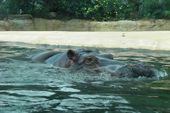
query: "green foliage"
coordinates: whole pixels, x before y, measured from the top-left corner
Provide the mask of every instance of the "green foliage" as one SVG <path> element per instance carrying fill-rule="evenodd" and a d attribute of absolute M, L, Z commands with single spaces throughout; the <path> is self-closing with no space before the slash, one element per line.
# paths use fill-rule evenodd
<path fill-rule="evenodd" d="M 115 4 L 116 16 L 117 19 L 136 19 L 138 17 L 138 13 L 140 2 L 139 0 L 115 0 Z"/>
<path fill-rule="evenodd" d="M 2 16 L 1 15 L 14 14 L 30 14 L 34 16 L 35 17 L 39 17 L 48 18 L 50 12 L 56 12 L 57 15 L 67 16 L 71 18 L 76 18 L 87 19 L 103 21 L 113 20 L 128 19 L 152 18 L 170 18 L 170 0 L 0 0 L 0 18 Z"/>
<path fill-rule="evenodd" d="M 7 6 L 3 1 L 4 0 L 0 0 L 0 19 L 2 19 L 7 16 L 7 10 L 5 9 L 7 9 L 6 5 Z"/>
<path fill-rule="evenodd" d="M 141 13 L 141 17 L 154 18 L 158 19 L 161 18 L 169 18 L 170 16 L 169 14 L 170 10 L 170 0 L 142 0 L 142 2 L 141 9 L 139 10 Z"/>
<path fill-rule="evenodd" d="M 112 17 L 115 17 L 114 6 L 114 0 L 60 0 L 59 4 L 61 4 L 59 8 L 58 8 L 59 10 L 64 12 L 65 13 L 69 14 L 71 16 L 79 18 L 93 19 L 93 20 L 97 19 L 98 20 L 107 20 Z"/>
<path fill-rule="evenodd" d="M 163 14 L 164 18 L 170 19 L 170 10 L 165 10 Z"/>
<path fill-rule="evenodd" d="M 2 1 L 1 5 L 2 3 L 4 7 L 3 9 L 5 13 L 6 12 L 9 14 L 33 14 L 31 15 L 38 17 L 36 16 L 40 17 L 44 17 L 47 15 L 45 15 L 48 11 L 48 10 L 45 5 L 45 2 L 42 0 L 0 0 Z"/>

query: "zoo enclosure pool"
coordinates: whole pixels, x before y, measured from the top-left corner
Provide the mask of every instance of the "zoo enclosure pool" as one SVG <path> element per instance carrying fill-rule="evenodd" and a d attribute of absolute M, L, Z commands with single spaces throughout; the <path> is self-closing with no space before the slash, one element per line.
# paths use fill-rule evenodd
<path fill-rule="evenodd" d="M 130 79 L 126 78 L 115 78 L 108 75 L 104 73 L 96 76 L 85 73 L 71 73 L 66 70 L 56 68 L 50 65 L 38 63 L 33 63 L 29 58 L 30 54 L 36 53 L 48 49 L 52 49 L 59 48 L 60 50 L 64 50 L 70 48 L 79 48 L 77 47 L 66 46 L 32 45 L 23 43 L 5 42 L 0 42 L 0 78 L 0 111 L 3 113 L 51 113 L 59 112 L 63 113 L 67 112 L 96 113 L 136 113 L 170 113 L 170 90 L 166 85 L 170 79 L 169 75 L 170 71 L 170 57 L 169 59 L 170 51 L 156 51 L 137 49 L 124 49 L 116 48 L 112 49 L 100 48 L 99 50 L 102 52 L 112 53 L 115 59 L 119 60 L 132 62 L 135 61 L 141 61 L 153 65 L 159 69 L 163 69 L 168 75 L 164 74 L 158 78 L 153 78 L 149 79 L 145 78 Z M 165 79 L 162 83 L 158 83 L 164 79 Z"/>
<path fill-rule="evenodd" d="M 165 50 L 170 50 L 170 32 L 158 32 L 153 32 L 81 32 L 9 32 L 1 32 L 0 37 L 0 60 L 0 111 L 3 113 L 16 113 L 20 112 L 25 113 L 37 113 L 72 112 L 111 113 L 113 112 L 118 113 L 170 113 L 170 76 L 169 78 L 170 70 L 170 52 Z M 100 47 L 100 50 L 105 52 L 112 53 L 117 60 L 132 61 L 140 61 L 148 63 L 155 66 L 160 69 L 165 69 L 168 75 L 165 77 L 157 79 L 146 79 L 142 78 L 134 79 L 116 79 L 104 74 L 97 76 L 93 76 L 83 73 L 73 74 L 66 71 L 56 69 L 55 67 L 44 64 L 32 63 L 27 57 L 26 55 L 46 49 L 61 48 L 59 49 L 77 48 L 70 45 L 97 47 Z M 48 45 L 41 45 L 42 44 L 50 44 Z M 16 42 L 22 42 L 20 43 L 14 43 Z M 39 43 L 40 45 L 34 45 Z M 108 49 L 113 48 L 115 49 Z"/>

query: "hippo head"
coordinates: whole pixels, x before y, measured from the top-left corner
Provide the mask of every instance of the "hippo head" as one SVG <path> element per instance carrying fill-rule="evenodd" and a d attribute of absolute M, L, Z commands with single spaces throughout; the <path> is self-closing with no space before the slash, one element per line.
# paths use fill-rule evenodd
<path fill-rule="evenodd" d="M 70 62 L 68 62 L 72 64 L 70 65 L 71 69 L 77 70 L 81 70 L 94 71 L 99 68 L 101 64 L 100 59 L 106 59 L 110 60 L 114 58 L 113 57 L 112 54 L 101 54 L 97 51 L 91 50 L 78 49 L 80 50 L 68 50 L 67 52 L 67 56 Z"/>
<path fill-rule="evenodd" d="M 131 77 L 136 77 L 140 76 L 151 77 L 155 75 L 154 70 L 150 67 L 141 63 L 133 64 L 127 64 L 124 62 L 113 60 L 113 58 L 112 54 L 102 54 L 96 51 L 86 50 L 82 50 L 83 49 L 79 50 L 68 50 L 67 53 L 67 57 L 71 63 L 70 68 L 76 71 L 79 70 L 84 70 L 90 72 L 105 72 L 109 73 L 114 76 L 124 77 L 122 76 Z"/>

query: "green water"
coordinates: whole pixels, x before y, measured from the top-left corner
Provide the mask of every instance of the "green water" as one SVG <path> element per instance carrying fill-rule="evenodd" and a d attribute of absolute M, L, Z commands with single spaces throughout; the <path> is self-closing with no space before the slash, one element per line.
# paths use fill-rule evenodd
<path fill-rule="evenodd" d="M 61 50 L 66 49 L 71 47 L 59 46 L 35 45 L 31 45 L 19 43 L 7 43 L 1 42 L 0 45 L 0 113 L 170 113 L 170 77 L 168 76 L 170 72 L 170 52 L 166 51 L 135 50 L 131 49 L 98 49 L 102 52 L 113 53 L 114 59 L 121 60 L 128 62 L 140 61 L 145 62 L 159 70 L 157 77 L 148 79 L 146 78 L 139 78 L 135 79 L 125 78 L 115 78 L 108 75 L 104 73 L 97 75 L 98 76 L 85 73 L 71 73 L 64 69 L 59 69 L 50 65 L 37 63 L 33 63 L 29 58 L 33 54 L 46 49 L 60 48 Z"/>

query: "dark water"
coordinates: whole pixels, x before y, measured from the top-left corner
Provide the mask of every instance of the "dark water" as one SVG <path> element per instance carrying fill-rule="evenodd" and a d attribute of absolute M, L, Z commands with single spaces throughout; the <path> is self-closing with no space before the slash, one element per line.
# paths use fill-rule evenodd
<path fill-rule="evenodd" d="M 131 49 L 100 49 L 102 52 L 113 53 L 115 59 L 122 60 L 127 62 L 140 61 L 145 62 L 153 66 L 158 69 L 158 76 L 150 79 L 144 78 L 131 79 L 129 78 L 114 78 L 107 74 L 103 73 L 99 75 L 90 75 L 86 73 L 71 73 L 64 69 L 58 69 L 50 65 L 30 62 L 29 56 L 39 51 L 46 49 L 52 49 L 58 47 L 62 49 L 66 49 L 71 47 L 39 45 L 32 45 L 12 43 L 0 43 L 0 113 L 74 113 L 120 113 L 170 113 L 170 88 L 153 88 L 146 85 L 156 81 L 170 80 L 169 74 L 170 72 L 170 52 L 166 51 L 133 50 Z"/>

